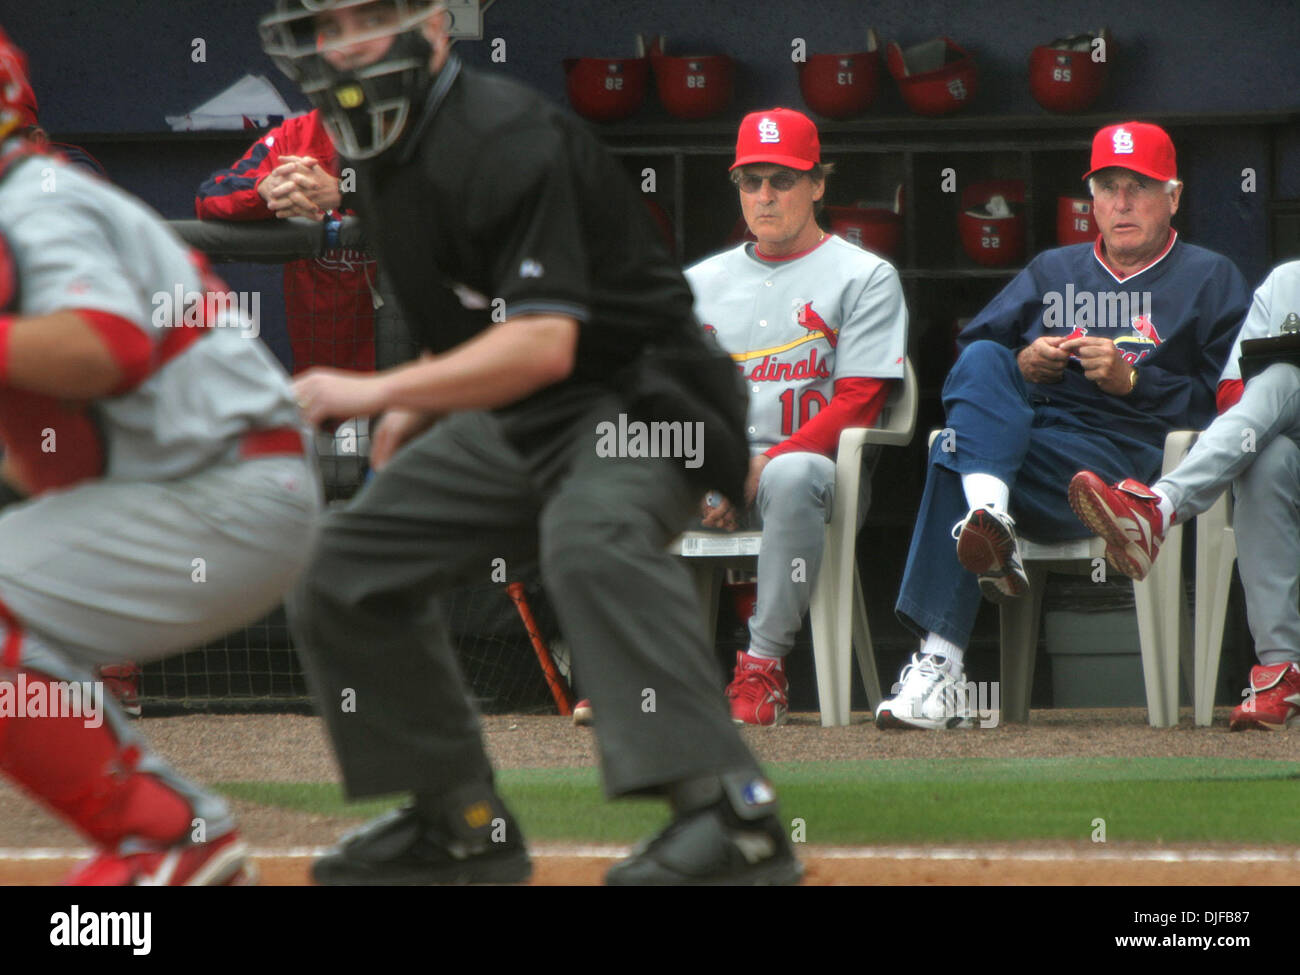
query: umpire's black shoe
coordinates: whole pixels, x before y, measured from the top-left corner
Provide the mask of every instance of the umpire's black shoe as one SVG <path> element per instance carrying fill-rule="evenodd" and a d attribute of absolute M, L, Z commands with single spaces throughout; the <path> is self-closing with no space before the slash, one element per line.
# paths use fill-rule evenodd
<path fill-rule="evenodd" d="M 803 871 L 775 811 L 775 799 L 764 779 L 753 779 L 738 790 L 727 788 L 725 797 L 712 804 L 679 814 L 663 832 L 606 872 L 607 885 L 790 885 L 799 883 Z M 766 796 L 754 802 L 754 794 L 767 792 Z"/>
<path fill-rule="evenodd" d="M 431 817 L 410 806 L 380 817 L 344 837 L 339 846 L 312 866 L 313 879 L 321 885 L 452 885 L 520 883 L 531 877 L 531 863 L 519 828 L 497 795 L 480 790 L 471 796 L 463 793 L 443 807 L 443 815 Z"/>

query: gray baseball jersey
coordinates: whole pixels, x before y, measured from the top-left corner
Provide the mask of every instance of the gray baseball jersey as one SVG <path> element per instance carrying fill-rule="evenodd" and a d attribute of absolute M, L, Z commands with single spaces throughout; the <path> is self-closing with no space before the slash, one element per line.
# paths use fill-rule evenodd
<path fill-rule="evenodd" d="M 240 329 L 237 312 L 204 296 L 218 283 L 154 213 L 124 192 L 10 139 L 0 151 L 0 311 L 23 319 L 63 311 L 79 311 L 125 364 L 121 389 L 72 403 L 0 384 L 0 428 L 10 475 L 19 475 L 35 497 L 0 514 L 0 670 L 41 681 L 67 681 L 93 688 L 92 667 L 128 659 L 147 661 L 211 640 L 271 610 L 306 563 L 321 502 L 287 376 L 260 343 Z M 97 695 L 96 716 L 74 733 L 46 721 L 8 724 L 0 738 L 0 767 L 108 852 L 127 855 L 188 838 L 193 816 L 205 822 L 209 841 L 229 832 L 234 822 L 224 801 L 182 778 L 150 751 L 110 699 Z M 120 798 L 143 781 L 151 791 L 148 802 Z"/>
<path fill-rule="evenodd" d="M 135 387 L 95 401 L 86 410 L 101 435 L 108 479 L 155 480 L 185 476 L 230 453 L 247 430 L 298 425 L 299 420 L 288 379 L 245 319 L 254 302 L 221 289 L 209 291 L 201 267 L 152 210 L 124 192 L 47 156 L 35 155 L 16 162 L 0 182 L 0 233 L 9 246 L 17 288 L 16 299 L 0 301 L 19 315 L 42 315 L 62 309 L 89 310 L 115 316 L 134 324 L 151 345 L 152 357 L 147 372 Z M 31 454 L 37 461 L 57 462 L 57 451 Z M 9 449 L 21 452 L 31 444 L 9 442 Z M 14 139 L 3 146 L 6 152 L 21 145 Z M 41 425 L 27 433 L 39 439 Z"/>
<path fill-rule="evenodd" d="M 1225 365 L 1220 382 L 1241 379 L 1240 367 L 1241 343 L 1245 340 L 1281 335 L 1285 331 L 1300 331 L 1300 260 L 1278 265 L 1254 293 L 1251 306 Z"/>
<path fill-rule="evenodd" d="M 901 379 L 907 339 L 907 313 L 897 272 L 888 262 L 832 234 L 810 252 L 787 260 L 765 260 L 755 255 L 752 242 L 703 260 L 685 271 L 696 297 L 696 317 L 734 357 L 746 377 L 750 395 L 748 431 L 752 451 L 758 453 L 787 439 L 831 400 L 835 380 L 853 377 Z"/>
<path fill-rule="evenodd" d="M 1237 502 L 1234 519 L 1239 568 L 1246 597 L 1247 617 L 1261 663 L 1300 662 L 1300 516 L 1295 505 L 1300 493 L 1300 374 L 1294 368 L 1270 367 L 1248 381 L 1239 401 L 1221 415 L 1203 432 L 1185 459 L 1156 485 L 1174 504 L 1179 522 L 1186 522 L 1209 508 L 1229 484 L 1234 483 Z M 1223 381 L 1240 379 L 1239 357 L 1241 341 L 1281 334 L 1283 330 L 1300 329 L 1300 260 L 1278 266 L 1257 289 L 1223 374 Z"/>

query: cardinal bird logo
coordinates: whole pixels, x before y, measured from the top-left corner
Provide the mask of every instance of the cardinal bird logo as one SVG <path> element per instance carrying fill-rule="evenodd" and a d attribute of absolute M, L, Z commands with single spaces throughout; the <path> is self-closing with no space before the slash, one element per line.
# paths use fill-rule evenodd
<path fill-rule="evenodd" d="M 810 331 L 820 332 L 828 341 L 833 349 L 837 343 L 837 334 L 812 307 L 812 301 L 803 304 L 797 315 L 797 320 L 799 324 Z"/>
<path fill-rule="evenodd" d="M 1133 330 L 1140 336 L 1152 342 L 1157 346 L 1161 344 L 1162 340 L 1154 325 L 1147 315 L 1140 315 L 1133 320 L 1132 325 Z"/>

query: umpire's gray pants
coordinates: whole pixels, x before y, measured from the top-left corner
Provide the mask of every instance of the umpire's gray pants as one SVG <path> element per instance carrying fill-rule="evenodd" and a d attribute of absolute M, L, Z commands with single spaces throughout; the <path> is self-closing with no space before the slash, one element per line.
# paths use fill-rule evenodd
<path fill-rule="evenodd" d="M 1213 422 L 1175 471 L 1155 484 L 1172 500 L 1179 521 L 1184 523 L 1207 509 L 1225 488 L 1235 480 L 1234 528 L 1249 623 L 1259 659 L 1266 665 L 1300 660 L 1300 368 L 1278 362 L 1247 382 L 1240 401 Z"/>
<path fill-rule="evenodd" d="M 290 617 L 341 766 L 346 791 L 352 798 L 407 790 L 438 794 L 492 774 L 478 725 L 433 595 L 460 584 L 490 581 L 500 558 L 507 568 L 540 557 L 543 580 L 593 704 L 606 792 L 612 795 L 654 790 L 686 778 L 725 770 L 758 770 L 731 721 L 688 571 L 664 550 L 696 503 L 679 460 L 597 456 L 597 423 L 618 418 L 619 401 L 610 394 L 579 390 L 548 397 L 545 403 L 509 418 L 482 412 L 455 414 L 403 448 L 348 507 L 326 518 L 315 559 L 290 603 Z"/>

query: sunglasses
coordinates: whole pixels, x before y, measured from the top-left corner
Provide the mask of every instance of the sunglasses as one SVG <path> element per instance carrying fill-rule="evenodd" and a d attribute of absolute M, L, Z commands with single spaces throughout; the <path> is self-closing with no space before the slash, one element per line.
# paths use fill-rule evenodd
<path fill-rule="evenodd" d="M 733 181 L 738 185 L 743 192 L 750 193 L 758 192 L 765 181 L 769 183 L 775 191 L 783 192 L 792 189 L 806 174 L 786 170 L 782 170 L 765 177 L 749 173 L 743 173 L 733 177 Z"/>

